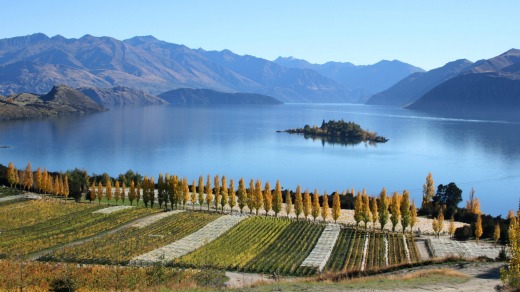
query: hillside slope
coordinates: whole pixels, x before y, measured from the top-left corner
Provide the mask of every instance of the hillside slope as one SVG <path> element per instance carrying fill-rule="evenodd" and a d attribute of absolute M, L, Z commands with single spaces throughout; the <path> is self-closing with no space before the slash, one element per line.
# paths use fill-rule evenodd
<path fill-rule="evenodd" d="M 160 94 L 159 97 L 171 104 L 196 105 L 236 104 L 281 104 L 281 102 L 272 97 L 258 94 L 238 93 L 227 93 L 206 89 L 192 89 L 184 88 L 170 91 Z"/>
<path fill-rule="evenodd" d="M 168 103 L 159 97 L 148 94 L 141 90 L 134 89 L 126 87 L 118 86 L 119 87 L 107 88 L 100 88 L 88 87 L 78 88 L 77 90 L 88 96 L 97 103 L 106 106 L 136 105 L 155 105 L 166 104 Z"/>

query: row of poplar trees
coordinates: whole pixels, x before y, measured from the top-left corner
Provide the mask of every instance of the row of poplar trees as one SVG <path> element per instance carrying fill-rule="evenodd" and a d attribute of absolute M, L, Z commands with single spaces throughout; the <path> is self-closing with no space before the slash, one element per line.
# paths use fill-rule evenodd
<path fill-rule="evenodd" d="M 53 194 L 67 198 L 69 194 L 69 188 L 67 175 L 62 176 L 58 175 L 53 176 L 45 169 L 42 171 L 40 167 L 33 173 L 31 163 L 28 163 L 25 170 L 19 170 L 15 168 L 14 164 L 10 162 L 7 169 L 7 180 L 11 188 L 16 186 L 27 191 L 34 191 L 45 194 Z"/>

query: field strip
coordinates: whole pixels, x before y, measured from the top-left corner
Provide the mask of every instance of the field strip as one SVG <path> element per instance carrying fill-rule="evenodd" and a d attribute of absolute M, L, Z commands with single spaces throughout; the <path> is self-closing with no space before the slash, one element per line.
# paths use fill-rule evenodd
<path fill-rule="evenodd" d="M 328 224 L 326 228 L 323 231 L 315 246 L 311 252 L 303 262 L 301 266 L 313 267 L 317 267 L 318 271 L 322 271 L 331 255 L 341 230 L 340 226 L 337 224 Z"/>
<path fill-rule="evenodd" d="M 126 209 L 131 208 L 133 208 L 133 206 L 112 206 L 114 207 L 109 207 L 105 208 L 92 212 L 93 213 L 107 214 L 111 214 L 111 213 Z"/>
<path fill-rule="evenodd" d="M 384 235 L 385 251 L 385 255 L 384 257 L 385 261 L 385 265 L 388 266 L 389 264 L 388 254 L 389 252 L 389 248 L 388 235 L 386 234 Z"/>
<path fill-rule="evenodd" d="M 163 212 L 153 216 L 148 217 L 132 225 L 131 227 L 138 228 L 143 228 L 152 224 L 160 220 L 173 215 L 184 212 L 186 210 L 173 210 L 175 211 Z"/>
<path fill-rule="evenodd" d="M 0 203 L 3 202 L 14 200 L 23 199 L 41 199 L 41 196 L 34 194 L 20 194 L 18 195 L 8 196 L 1 198 L 0 199 Z"/>
<path fill-rule="evenodd" d="M 403 237 L 404 247 L 408 263 L 411 263 L 410 250 L 409 252 L 408 244 L 406 238 L 406 237 L 403 233 Z"/>
<path fill-rule="evenodd" d="M 199 230 L 181 239 L 170 244 L 136 257 L 130 261 L 130 264 L 149 264 L 159 262 L 167 262 L 185 255 L 191 252 L 216 239 L 244 219 L 248 217 L 242 216 L 224 215 L 211 222 Z"/>
<path fill-rule="evenodd" d="M 362 261 L 361 266 L 361 271 L 364 271 L 365 269 L 366 260 L 367 256 L 367 252 L 369 241 L 369 233 L 367 232 L 365 237 L 365 241 L 363 251 Z"/>
<path fill-rule="evenodd" d="M 429 240 L 432 251 L 434 257 L 443 257 L 452 256 L 468 258 L 477 258 L 481 256 L 485 256 L 489 258 L 493 259 L 497 258 L 502 247 L 498 246 L 496 247 L 492 244 L 481 242 L 478 244 L 475 242 L 462 242 L 454 240 L 447 238 L 434 238 L 430 237 Z"/>

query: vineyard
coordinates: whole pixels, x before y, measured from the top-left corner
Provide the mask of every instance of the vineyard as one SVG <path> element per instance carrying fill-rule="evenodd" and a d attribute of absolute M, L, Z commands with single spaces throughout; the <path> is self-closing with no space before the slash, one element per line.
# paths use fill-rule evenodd
<path fill-rule="evenodd" d="M 119 264 L 126 265 L 134 257 L 163 246 L 180 239 L 198 230 L 210 222 L 218 218 L 221 215 L 215 214 L 186 211 L 167 217 L 144 228 L 131 227 L 119 231 L 84 243 L 60 249 L 55 251 L 51 254 L 42 257 L 42 260 L 46 260 L 70 262 L 108 264 Z"/>
<path fill-rule="evenodd" d="M 106 215 L 92 213 L 100 208 L 90 204 L 70 204 L 75 206 L 67 208 L 67 204 L 55 205 L 58 203 L 44 202 L 29 202 L 12 204 L 8 210 L 2 209 L 0 213 L 1 218 L 6 220 L 1 222 L 3 230 L 0 234 L 0 254 L 6 256 L 25 255 L 52 247 L 68 243 L 95 235 L 101 232 L 115 228 L 134 219 L 158 212 L 160 210 L 154 209 L 134 208 Z M 30 217 L 39 217 L 38 221 Z M 31 207 L 35 208 L 30 212 Z"/>

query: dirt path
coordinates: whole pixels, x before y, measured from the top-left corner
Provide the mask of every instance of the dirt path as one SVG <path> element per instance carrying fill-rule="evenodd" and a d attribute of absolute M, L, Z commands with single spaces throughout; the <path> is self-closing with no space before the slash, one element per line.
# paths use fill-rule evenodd
<path fill-rule="evenodd" d="M 72 242 L 63 245 L 57 246 L 52 247 L 44 250 L 29 254 L 27 257 L 30 260 L 36 260 L 40 257 L 45 254 L 50 253 L 55 250 L 62 248 L 76 245 L 102 237 L 106 235 L 115 233 L 123 229 L 128 228 L 138 223 L 145 222 L 151 218 L 155 216 L 159 216 L 163 213 L 157 213 L 144 217 L 138 218 L 117 227 L 109 230 L 104 231 L 92 236 Z"/>

